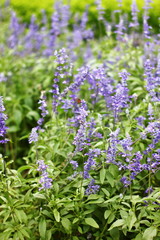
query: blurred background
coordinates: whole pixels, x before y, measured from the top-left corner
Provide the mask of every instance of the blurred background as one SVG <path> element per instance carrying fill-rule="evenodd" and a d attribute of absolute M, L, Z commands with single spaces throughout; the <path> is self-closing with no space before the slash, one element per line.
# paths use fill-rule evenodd
<path fill-rule="evenodd" d="M 41 12 L 43 8 L 46 12 L 49 17 L 52 14 L 54 6 L 54 0 L 1 0 L 1 6 L 4 5 L 7 7 L 10 4 L 12 8 L 16 11 L 18 15 L 23 21 L 28 22 L 30 21 L 31 14 L 35 14 L 38 18 L 41 17 Z M 86 5 L 89 5 L 89 14 L 90 12 L 89 19 L 91 21 L 95 21 L 96 17 L 97 18 L 96 14 L 95 0 L 63 0 L 62 2 L 66 4 L 70 4 L 72 12 L 80 12 L 80 13 L 85 9 Z M 150 10 L 150 24 L 156 28 L 158 31 L 160 20 L 160 0 L 153 0 L 153 3 L 151 3 L 152 8 Z M 106 20 L 110 20 L 112 12 L 118 8 L 118 4 L 117 0 L 102 0 L 102 4 L 105 9 Z M 123 0 L 122 6 L 122 10 L 124 13 L 128 13 L 130 16 L 132 0 Z M 136 0 L 138 7 L 140 11 L 139 15 L 140 17 L 143 13 L 144 0 Z M 159 21 L 156 20 L 159 19 Z"/>

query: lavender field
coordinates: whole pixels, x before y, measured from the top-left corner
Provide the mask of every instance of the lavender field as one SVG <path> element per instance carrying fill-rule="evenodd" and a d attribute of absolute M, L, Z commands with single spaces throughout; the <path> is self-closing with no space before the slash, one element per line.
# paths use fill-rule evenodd
<path fill-rule="evenodd" d="M 88 4 L 83 12 L 73 11 L 70 6 L 59 1 L 55 2 L 51 17 L 42 9 L 40 16 L 32 15 L 29 23 L 17 14 L 7 0 L 0 8 L 0 183 L 0 240 L 135 240 L 160 240 L 160 34 L 157 28 L 160 18 L 156 17 L 154 25 L 150 15 L 152 0 L 145 0 L 142 10 L 138 9 L 136 0 L 132 1 L 129 14 L 122 9 L 123 0 L 117 0 L 118 5 L 115 10 L 107 14 L 101 0 L 97 0 L 92 6 Z M 91 18 L 91 11 L 93 7 L 95 16 Z"/>

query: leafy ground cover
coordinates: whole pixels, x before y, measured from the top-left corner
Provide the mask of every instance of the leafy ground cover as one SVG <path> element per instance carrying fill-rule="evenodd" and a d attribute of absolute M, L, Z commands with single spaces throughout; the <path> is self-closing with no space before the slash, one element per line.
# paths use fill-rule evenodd
<path fill-rule="evenodd" d="M 136 2 L 132 2 L 132 16 L 131 21 L 127 21 L 127 15 L 122 13 L 122 1 L 118 0 L 118 10 L 112 13 L 112 22 L 108 22 L 104 15 L 104 10 L 99 0 L 95 5 L 98 17 L 98 24 L 88 25 L 89 5 L 82 15 L 72 13 L 69 5 L 64 5 L 58 1 L 55 5 L 51 20 L 42 10 L 42 18 L 40 22 L 33 15 L 29 25 L 19 20 L 9 4 L 1 9 L 0 52 L 1 56 L 0 65 L 0 189 L 0 240 L 15 239 L 48 240 L 52 239 L 73 240 L 160 240 L 160 187 L 160 118 L 159 114 L 160 88 L 160 62 L 159 53 L 160 37 L 149 24 L 149 18 L 150 0 L 145 0 L 144 14 L 140 20 L 143 24 L 139 24 L 138 20 Z"/>

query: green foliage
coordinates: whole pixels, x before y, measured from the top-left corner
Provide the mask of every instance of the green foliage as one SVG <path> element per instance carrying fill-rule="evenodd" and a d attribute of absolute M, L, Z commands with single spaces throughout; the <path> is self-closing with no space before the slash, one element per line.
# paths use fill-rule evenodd
<path fill-rule="evenodd" d="M 53 83 L 53 79 L 57 63 L 54 56 L 44 57 L 41 52 L 23 55 L 22 56 L 15 54 L 14 50 L 4 47 L 5 54 L 1 54 L 0 67 L 0 73 L 4 72 L 9 79 L 5 82 L 0 82 L 0 91 L 4 98 L 6 112 L 8 116 L 7 124 L 9 128 L 7 137 L 11 140 L 6 144 L 6 149 L 3 144 L 0 148 L 0 240 L 28 240 L 50 240 L 54 239 L 71 240 L 84 240 L 88 239 L 103 240 L 158 240 L 160 236 L 160 215 L 159 211 L 160 197 L 160 173 L 159 168 L 153 172 L 146 169 L 137 174 L 130 187 L 124 187 L 121 181 L 122 175 L 131 180 L 131 172 L 127 169 L 122 169 L 117 165 L 106 160 L 106 155 L 109 151 L 111 144 L 110 137 L 118 127 L 120 131 L 119 140 L 125 139 L 129 134 L 133 141 L 132 150 L 127 150 L 119 143 L 116 147 L 116 161 L 123 164 L 127 162 L 124 154 L 130 154 L 130 162 L 138 151 L 143 153 L 152 141 L 152 136 L 148 133 L 144 140 L 140 135 L 146 131 L 145 127 L 139 125 L 136 119 L 141 115 L 146 117 L 145 122 L 146 127 L 149 123 L 148 114 L 148 106 L 154 105 L 154 121 L 159 118 L 159 103 L 153 104 L 146 89 L 144 78 L 143 59 L 145 41 L 140 38 L 138 46 L 134 47 L 134 40 L 128 38 L 127 42 L 117 42 L 114 37 L 105 36 L 98 41 L 94 39 L 89 41 L 84 40 L 74 51 L 77 58 L 74 62 L 74 68 L 69 81 L 73 82 L 79 68 L 84 64 L 84 56 L 89 45 L 92 50 L 93 57 L 86 62 L 91 70 L 101 66 L 101 64 L 107 65 L 107 77 L 115 80 L 115 84 L 120 83 L 119 74 L 125 67 L 131 74 L 127 81 L 129 90 L 129 94 L 132 98 L 127 108 L 120 112 L 118 122 L 114 119 L 113 114 L 106 105 L 105 100 L 100 96 L 99 102 L 92 104 L 93 89 L 86 80 L 77 93 L 78 109 L 83 98 L 86 102 L 88 107 L 88 119 L 94 117 L 96 126 L 93 133 L 103 134 L 101 139 L 92 136 L 92 140 L 85 145 L 83 150 L 75 154 L 75 146 L 73 142 L 78 131 L 78 127 L 71 127 L 67 119 L 72 117 L 72 109 L 65 111 L 61 103 L 58 107 L 58 115 L 54 114 L 52 110 L 52 97 L 50 93 Z M 49 113 L 44 124 L 44 131 L 40 132 L 38 142 L 29 146 L 28 139 L 31 129 L 36 126 L 40 115 L 38 102 L 41 91 L 45 91 L 47 96 L 47 105 Z M 88 160 L 87 152 L 98 148 L 103 152 L 95 158 L 95 166 L 88 171 L 100 189 L 87 196 L 86 191 L 91 179 L 83 179 L 84 163 Z M 27 1 L 21 2 L 21 6 L 19 0 L 12 0 L 13 6 L 23 15 L 27 7 L 29 9 L 25 17 L 28 18 L 38 5 L 37 11 L 43 8 L 49 9 L 51 2 L 46 2 L 31 1 L 29 7 Z M 40 190 L 40 173 L 37 169 L 37 160 L 43 160 L 48 167 L 48 174 L 52 181 L 52 189 Z M 2 27 L 1 43 L 5 45 L 5 35 L 9 36 L 8 31 L 8 26 L 4 20 Z M 85 2 L 72 1 L 72 9 L 83 9 Z M 76 174 L 70 163 L 71 159 L 77 161 L 79 165 Z M 66 38 L 62 34 L 58 48 L 64 45 Z M 158 48 L 149 53 L 157 58 Z M 152 185 L 154 190 L 146 194 L 145 190 Z M 65 89 L 66 84 L 60 83 L 61 92 Z M 67 92 L 65 99 L 69 99 L 71 92 Z M 142 161 L 147 163 L 147 156 L 144 155 Z M 108 2 L 108 8 L 112 7 L 114 3 Z M 148 154 L 150 158 L 155 150 Z M 154 149 L 159 149 L 159 142 Z M 155 42 L 151 38 L 150 43 Z M 125 2 L 126 8 L 129 6 Z"/>

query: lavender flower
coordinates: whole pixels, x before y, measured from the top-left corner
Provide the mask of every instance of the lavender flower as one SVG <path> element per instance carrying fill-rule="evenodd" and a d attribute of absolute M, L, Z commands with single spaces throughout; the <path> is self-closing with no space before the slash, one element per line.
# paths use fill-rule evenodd
<path fill-rule="evenodd" d="M 107 163 L 115 163 L 116 159 L 117 147 L 118 141 L 119 143 L 118 136 L 120 131 L 119 127 L 118 129 L 110 134 L 109 143 L 110 144 L 107 152 Z"/>
<path fill-rule="evenodd" d="M 19 24 L 18 19 L 16 16 L 16 13 L 15 12 L 11 12 L 11 21 L 10 26 L 11 34 L 8 40 L 8 43 L 10 48 L 14 48 L 18 45 L 19 41 L 19 37 L 20 35 L 23 31 L 23 27 Z"/>
<path fill-rule="evenodd" d="M 38 169 L 37 170 L 41 172 L 41 174 L 39 182 L 42 186 L 42 187 L 38 189 L 40 190 L 45 189 L 43 190 L 50 189 L 52 186 L 52 179 L 48 177 L 48 173 L 47 170 L 48 166 L 46 165 L 45 164 L 43 160 L 39 160 L 37 161 L 38 167 Z"/>
<path fill-rule="evenodd" d="M 153 108 L 152 106 L 149 102 L 148 109 L 149 120 L 152 121 L 154 119 L 153 115 L 154 117 Z"/>
<path fill-rule="evenodd" d="M 54 77 L 54 84 L 52 85 L 53 89 L 49 91 L 52 93 L 53 93 L 53 100 L 52 102 L 53 110 L 56 114 L 57 112 L 57 107 L 59 104 L 61 99 L 62 102 L 63 101 L 65 100 L 62 100 L 63 94 L 65 95 L 65 93 L 60 94 L 59 85 L 62 81 L 63 84 L 67 84 L 70 82 L 70 78 L 72 75 L 72 65 L 69 61 L 69 58 L 66 52 L 66 50 L 67 49 L 63 48 L 58 51 L 55 51 L 54 54 L 56 57 L 55 62 L 58 64 L 55 70 Z M 66 94 L 68 91 L 69 90 L 66 90 Z"/>
<path fill-rule="evenodd" d="M 85 192 L 86 195 L 95 194 L 97 193 L 100 187 L 99 185 L 95 185 L 95 181 L 93 178 L 88 185 L 88 186 Z"/>
<path fill-rule="evenodd" d="M 79 111 L 79 115 L 78 113 L 77 119 L 80 125 L 76 135 L 74 138 L 73 144 L 76 146 L 75 151 L 75 153 L 83 150 L 85 145 L 86 145 L 87 136 L 86 133 L 87 125 L 86 118 L 88 114 L 88 113 L 84 108 L 80 108 Z"/>
<path fill-rule="evenodd" d="M 39 129 L 41 129 L 41 125 L 42 125 L 44 121 L 44 118 L 47 114 L 48 116 L 48 110 L 46 109 L 47 105 L 46 100 L 45 92 L 41 92 L 41 96 L 39 101 L 38 104 L 40 104 L 39 110 L 40 108 L 41 112 L 41 118 L 39 119 L 37 123 L 38 123 Z"/>
<path fill-rule="evenodd" d="M 128 157 L 132 155 L 131 152 L 133 149 L 132 145 L 133 143 L 131 138 L 129 134 L 127 134 L 127 138 L 126 138 L 122 140 L 119 141 L 121 142 L 119 142 L 123 148 L 123 149 L 125 152 L 126 153 L 122 153 L 123 158 L 124 157 Z"/>
<path fill-rule="evenodd" d="M 131 11 L 132 17 L 132 21 L 129 25 L 129 27 L 134 27 L 135 28 L 139 25 L 138 21 L 138 17 L 137 14 L 139 11 L 137 8 L 136 0 L 132 0 L 132 7 L 131 5 L 132 9 L 132 13 Z"/>
<path fill-rule="evenodd" d="M 77 161 L 71 160 L 70 162 L 72 165 L 74 170 L 78 168 L 78 165 Z"/>
<path fill-rule="evenodd" d="M 33 142 L 37 142 L 38 140 L 38 131 L 37 127 L 33 128 L 32 127 L 31 133 L 29 137 L 29 143 L 31 144 Z"/>
<path fill-rule="evenodd" d="M 44 129 L 42 129 L 42 125 L 44 121 L 44 116 L 45 118 L 47 114 L 48 116 L 48 110 L 45 108 L 47 107 L 46 100 L 45 92 L 43 91 L 42 90 L 41 95 L 39 102 L 38 102 L 40 105 L 39 109 L 41 110 L 41 117 L 37 122 L 38 125 L 32 129 L 31 133 L 29 137 L 29 143 L 31 144 L 32 142 L 36 142 L 38 141 L 39 131 L 40 129 L 40 131 L 44 131 Z"/>
<path fill-rule="evenodd" d="M 4 137 L 6 136 L 8 127 L 7 128 L 5 122 L 7 119 L 7 115 L 3 113 L 5 110 L 5 108 L 3 104 L 3 98 L 4 97 L 0 96 L 0 143 L 4 144 L 5 143 L 8 141 L 10 141 L 6 138 Z"/>
<path fill-rule="evenodd" d="M 144 76 L 145 74 L 146 87 L 147 91 L 148 91 L 152 101 L 155 102 L 160 101 L 158 91 L 157 93 L 156 89 L 159 84 L 157 81 L 157 79 L 154 75 L 152 71 L 153 71 L 153 69 L 150 59 L 148 59 L 145 61 L 144 68 L 145 71 Z"/>
<path fill-rule="evenodd" d="M 95 167 L 96 163 L 94 159 L 95 158 L 101 154 L 101 150 L 99 149 L 90 149 L 92 150 L 88 150 L 90 151 L 84 155 L 87 155 L 88 156 L 88 160 L 84 163 L 84 176 L 85 180 L 86 178 L 90 178 L 89 172 L 91 168 Z"/>
<path fill-rule="evenodd" d="M 117 30 L 113 32 L 117 33 L 117 36 L 116 37 L 118 41 L 123 41 L 124 32 L 126 29 L 124 25 L 124 21 L 122 17 L 121 17 L 119 22 L 116 26 Z"/>
<path fill-rule="evenodd" d="M 130 179 L 129 181 L 128 179 L 125 175 L 124 177 L 122 177 L 120 181 L 123 183 L 124 187 L 128 187 L 131 183 Z"/>
<path fill-rule="evenodd" d="M 144 121 L 146 118 L 142 116 L 140 116 L 135 119 L 138 121 L 138 125 L 144 127 Z"/>
<path fill-rule="evenodd" d="M 151 8 L 150 3 L 152 3 L 152 0 L 145 0 L 144 10 L 145 10 L 143 18 L 143 30 L 144 36 L 146 39 L 150 39 L 150 31 L 148 31 L 152 28 L 148 25 L 149 13 L 149 9 Z"/>
<path fill-rule="evenodd" d="M 40 30 L 38 29 L 38 25 L 36 23 L 36 17 L 33 15 L 32 15 L 29 27 L 29 30 L 27 34 L 24 39 L 25 43 L 25 48 L 27 52 L 31 53 L 32 52 L 36 52 L 34 51 L 40 50 L 41 46 L 42 46 L 43 40 L 41 33 L 37 30 Z"/>
<path fill-rule="evenodd" d="M 100 0 L 96 0 L 96 2 L 95 2 L 97 6 L 98 16 L 98 20 L 104 20 L 104 12 L 105 14 L 104 9 L 102 6 L 102 1 Z"/>

